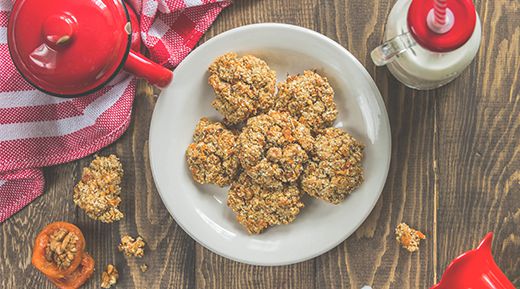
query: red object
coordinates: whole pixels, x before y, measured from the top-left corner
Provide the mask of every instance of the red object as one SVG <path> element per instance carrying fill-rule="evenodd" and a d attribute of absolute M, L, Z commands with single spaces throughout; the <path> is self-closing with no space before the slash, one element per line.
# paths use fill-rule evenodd
<path fill-rule="evenodd" d="M 67 162 L 87 156 L 118 139 L 125 131 L 132 118 L 131 114 L 136 90 L 136 80 L 125 73 L 121 73 L 103 89 L 83 97 L 69 99 L 52 97 L 38 90 L 25 81 L 15 67 L 9 54 L 6 36 L 1 38 L 1 32 L 6 31 L 11 9 L 11 0 L 0 0 L 0 62 L 2 73 L 0 73 L 0 224 L 27 205 L 43 193 L 44 179 L 40 168 Z M 202 4 L 198 1 L 167 0 L 159 11 L 156 0 L 129 0 L 128 5 L 135 9 L 141 30 L 133 30 L 132 39 L 142 37 L 142 43 L 132 41 L 132 49 L 138 50 L 133 44 L 142 44 L 149 50 L 151 59 L 171 69 L 180 63 L 222 10 L 229 5 L 230 1 L 221 1 Z"/>
<path fill-rule="evenodd" d="M 134 39 L 134 45 L 139 28 L 135 13 L 119 0 L 16 0 L 8 23 L 8 41 L 10 53 L 15 65 L 26 80 L 40 90 L 56 96 L 69 97 L 81 96 L 99 90 L 115 77 L 123 67 L 128 71 L 148 80 L 152 84 L 164 87 L 172 80 L 172 71 L 149 60 L 130 49 Z"/>
<path fill-rule="evenodd" d="M 489 232 L 484 238 L 478 247 L 461 255 L 451 262 L 444 273 L 439 283 L 430 289 L 516 289 L 513 285 L 495 263 L 491 252 L 491 248 L 493 233 Z"/>
<path fill-rule="evenodd" d="M 472 0 L 448 0 L 446 4 L 448 9 L 453 13 L 454 20 L 452 28 L 444 33 L 437 33 L 430 28 L 427 21 L 428 15 L 432 9 L 435 11 L 434 7 L 437 0 L 412 0 L 407 17 L 407 21 L 410 32 L 418 44 L 432 51 L 439 52 L 447 52 L 452 51 L 462 46 L 469 40 L 473 33 L 476 23 L 476 12 Z M 441 8 L 437 7 L 437 11 L 442 10 Z M 434 17 L 442 16 L 438 14 Z"/>

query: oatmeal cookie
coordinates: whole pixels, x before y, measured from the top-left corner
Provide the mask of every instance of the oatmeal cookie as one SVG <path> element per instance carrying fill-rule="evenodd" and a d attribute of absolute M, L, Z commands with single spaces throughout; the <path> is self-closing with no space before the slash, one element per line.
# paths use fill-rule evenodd
<path fill-rule="evenodd" d="M 246 173 L 242 173 L 237 181 L 231 187 L 228 196 L 227 204 L 236 214 L 237 221 L 245 227 L 250 234 L 258 234 L 270 226 L 291 223 L 295 218 L 304 206 L 300 199 L 302 194 L 295 185 L 286 185 L 278 190 L 271 190 L 263 187 L 255 183 Z"/>
<path fill-rule="evenodd" d="M 364 146 L 347 133 L 337 128 L 326 128 L 316 137 L 315 150 L 311 158 L 305 167 L 302 175 L 301 188 L 308 194 L 334 204 L 338 204 L 346 198 L 348 194 L 358 187 L 363 182 L 363 170 L 361 162 L 363 155 L 363 150 Z"/>
<path fill-rule="evenodd" d="M 300 122 L 309 127 L 312 131 L 331 126 L 336 119 L 338 113 L 336 107 L 334 100 L 334 92 L 327 79 L 312 71 L 304 71 L 303 75 L 297 75 L 289 76 L 287 80 L 278 84 L 278 92 L 276 98 L 275 109 L 281 111 L 287 111 Z"/>
<path fill-rule="evenodd" d="M 249 119 L 241 134 L 239 136 L 239 159 L 242 166 L 248 175 L 254 179 L 258 184 L 270 188 L 281 188 L 284 183 L 296 182 L 302 171 L 304 162 L 308 160 L 308 152 L 312 150 L 314 140 L 308 128 L 301 124 L 285 112 L 270 111 L 268 114 L 263 114 Z"/>
<path fill-rule="evenodd" d="M 225 117 L 225 123 L 234 125 L 242 122 L 246 120 L 250 117 L 269 110 L 274 105 L 274 97 L 276 82 L 276 73 L 268 67 L 265 61 L 251 55 L 247 55 L 240 57 L 235 53 L 228 53 L 217 58 L 209 67 L 210 76 L 208 81 L 215 91 L 216 98 L 211 105 Z"/>
<path fill-rule="evenodd" d="M 222 187 L 230 184 L 237 176 L 239 168 L 239 162 L 236 151 L 237 136 L 231 131 L 226 128 L 222 123 L 210 121 L 206 118 L 202 118 L 196 127 L 193 138 L 194 142 L 189 145 L 186 154 L 188 166 L 195 181 L 202 184 L 213 183 Z"/>
<path fill-rule="evenodd" d="M 84 168 L 82 174 L 82 178 L 74 188 L 73 200 L 75 205 L 79 206 L 91 218 L 106 223 L 111 223 L 121 219 L 125 216 L 118 207 L 121 201 L 120 195 L 121 191 L 120 185 L 123 174 L 122 164 L 114 154 L 107 157 L 96 156 L 89 166 Z"/>
<path fill-rule="evenodd" d="M 426 239 L 426 236 L 421 232 L 411 228 L 405 223 L 401 223 L 395 228 L 396 239 L 399 244 L 404 248 L 410 252 L 416 252 L 419 248 L 420 240 Z"/>

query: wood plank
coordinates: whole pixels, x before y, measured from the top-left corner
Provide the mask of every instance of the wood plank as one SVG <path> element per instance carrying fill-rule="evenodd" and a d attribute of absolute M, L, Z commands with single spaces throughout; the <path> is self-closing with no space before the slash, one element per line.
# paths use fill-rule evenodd
<path fill-rule="evenodd" d="M 217 255 L 197 244 L 196 257 L 196 288 L 248 288 L 267 289 L 271 288 L 288 289 L 300 289 L 315 288 L 315 275 L 314 260 L 309 261 L 290 266 L 272 267 L 251 266 L 232 261 Z M 249 0 L 235 1 L 233 6 L 223 12 L 202 40 L 207 40 L 215 35 L 235 27 L 258 22 L 280 22 L 296 24 L 313 29 L 315 29 L 315 15 L 319 5 L 317 1 L 307 0 L 302 1 L 296 0 L 287 1 L 281 0 L 260 1 Z"/>
<path fill-rule="evenodd" d="M 439 202 L 438 221 L 439 259 L 437 271 L 442 273 L 451 260 L 463 252 L 475 247 L 488 231 L 495 231 L 493 253 L 497 263 L 516 286 L 520 287 L 520 188 L 520 138 L 520 83 L 519 79 L 520 59 L 520 20 L 518 16 L 519 3 L 505 0 L 477 2 L 477 8 L 483 24 L 483 36 L 480 49 L 475 61 L 455 82 L 437 91 L 436 129 L 438 132 L 435 149 L 438 156 L 439 187 Z"/>
<path fill-rule="evenodd" d="M 433 241 L 434 191 L 434 173 L 432 164 L 433 129 L 434 102 L 429 93 L 414 91 L 405 87 L 394 79 L 386 68 L 375 68 L 370 58 L 371 49 L 380 44 L 384 33 L 384 22 L 393 4 L 386 1 L 369 2 L 365 1 L 334 1 L 320 13 L 320 30 L 325 31 L 326 35 L 339 42 L 355 55 L 367 68 L 376 81 L 386 103 L 392 130 L 392 162 L 385 188 L 375 208 L 367 220 L 349 239 L 333 250 L 316 259 L 318 273 L 317 288 L 358 288 L 368 284 L 376 288 L 427 288 L 434 278 L 433 254 L 435 245 Z M 397 246 L 394 233 L 395 226 L 403 221 L 425 232 L 428 236 L 428 240 L 422 244 L 419 252 L 411 254 Z"/>

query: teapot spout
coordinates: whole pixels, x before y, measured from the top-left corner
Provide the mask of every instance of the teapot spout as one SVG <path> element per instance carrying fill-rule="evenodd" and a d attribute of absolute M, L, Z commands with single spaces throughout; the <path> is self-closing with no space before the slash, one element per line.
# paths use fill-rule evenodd
<path fill-rule="evenodd" d="M 143 78 L 147 80 L 153 85 L 163 88 L 167 86 L 171 81 L 173 77 L 173 72 L 170 70 L 154 62 L 137 52 L 131 50 L 128 55 L 124 68 L 128 72 L 140 78 Z"/>
<path fill-rule="evenodd" d="M 491 256 L 491 248 L 493 237 L 493 232 L 488 232 L 477 248 L 478 251 L 483 252 L 489 253 Z"/>

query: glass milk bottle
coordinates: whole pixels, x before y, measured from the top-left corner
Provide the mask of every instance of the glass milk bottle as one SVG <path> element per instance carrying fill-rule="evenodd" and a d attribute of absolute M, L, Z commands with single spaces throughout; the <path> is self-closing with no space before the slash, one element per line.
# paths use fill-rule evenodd
<path fill-rule="evenodd" d="M 392 9 L 387 20 L 385 34 L 385 42 L 380 46 L 374 49 L 371 54 L 372 59 L 377 66 L 386 65 L 392 74 L 401 82 L 411 88 L 422 90 L 437 88 L 448 83 L 458 76 L 471 62 L 475 56 L 480 45 L 481 35 L 481 23 L 471 0 L 398 0 Z"/>

